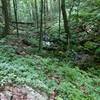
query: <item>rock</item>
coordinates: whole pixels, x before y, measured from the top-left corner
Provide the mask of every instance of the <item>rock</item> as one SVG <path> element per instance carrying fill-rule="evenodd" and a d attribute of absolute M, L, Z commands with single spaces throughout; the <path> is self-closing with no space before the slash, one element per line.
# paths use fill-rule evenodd
<path fill-rule="evenodd" d="M 48 41 L 43 41 L 43 46 L 46 47 L 50 47 L 51 45 L 52 44 Z"/>
<path fill-rule="evenodd" d="M 15 86 L 11 87 L 9 86 L 5 86 L 5 88 L 0 94 L 0 100 L 48 100 L 48 95 L 47 97 L 46 93 L 39 91 L 37 91 L 28 86 Z"/>
<path fill-rule="evenodd" d="M 7 100 L 6 96 L 2 93 L 0 93 L 0 100 Z"/>
<path fill-rule="evenodd" d="M 94 60 L 95 59 L 91 56 L 87 54 L 79 53 L 81 54 L 77 54 L 75 58 L 75 63 L 79 66 L 83 66 L 81 67 L 85 66 L 84 67 L 89 67 L 92 63 Z M 83 68 L 83 69 L 84 69 L 85 68 Z"/>
<path fill-rule="evenodd" d="M 48 96 L 43 92 L 39 91 L 38 93 L 36 90 L 34 90 L 31 88 L 27 86 L 24 88 L 26 88 L 29 94 L 28 93 L 27 98 L 31 98 L 30 97 L 33 99 L 31 100 L 48 100 Z M 32 99 L 28 99 L 30 100 Z"/>
<path fill-rule="evenodd" d="M 11 100 L 12 94 L 10 91 L 4 91 L 5 97 L 6 95 L 7 100 Z"/>

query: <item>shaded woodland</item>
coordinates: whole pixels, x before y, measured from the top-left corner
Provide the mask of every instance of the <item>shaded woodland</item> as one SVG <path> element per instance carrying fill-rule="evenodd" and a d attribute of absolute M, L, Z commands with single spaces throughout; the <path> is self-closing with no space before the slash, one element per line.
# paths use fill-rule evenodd
<path fill-rule="evenodd" d="M 99 100 L 100 96 L 100 0 L 0 0 L 0 91 L 4 91 L 3 86 L 7 92 L 6 87 L 10 85 L 11 89 L 16 83 L 16 86 L 12 89 L 15 89 L 15 87 L 22 86 L 20 89 L 24 91 L 23 89 L 23 85 L 27 85 L 25 89 L 29 93 L 29 86 L 35 90 L 39 97 L 37 100 L 42 100 L 41 97 L 44 100 L 47 100 L 48 97 L 51 100 Z M 16 99 L 5 99 L 0 98 L 0 100 L 14 100 Z M 42 92 L 46 95 L 43 97 L 39 94 L 43 93 Z M 1 92 L 0 92 L 0 97 L 5 95 Z M 22 100 L 27 100 L 25 99 L 20 99 Z M 37 91 L 41 91 L 41 93 Z M 17 99 L 16 100 L 21 100 Z"/>

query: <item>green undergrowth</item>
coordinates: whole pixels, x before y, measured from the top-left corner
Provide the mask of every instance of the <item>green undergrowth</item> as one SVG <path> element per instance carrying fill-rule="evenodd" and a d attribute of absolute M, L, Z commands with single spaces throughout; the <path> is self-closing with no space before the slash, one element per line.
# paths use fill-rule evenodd
<path fill-rule="evenodd" d="M 70 63 L 71 62 L 60 61 L 57 58 L 43 57 L 35 55 L 28 55 L 24 56 L 18 55 L 15 54 L 15 49 L 8 46 L 2 46 L 4 47 L 0 47 L 0 86 L 5 85 L 9 83 L 20 84 L 26 84 L 36 89 L 40 89 L 40 90 L 44 91 L 49 94 L 54 90 L 58 91 L 57 92 L 57 100 L 99 100 L 100 98 L 100 81 L 99 76 L 94 75 L 90 73 L 85 72 L 81 70 L 77 67 L 73 67 Z"/>

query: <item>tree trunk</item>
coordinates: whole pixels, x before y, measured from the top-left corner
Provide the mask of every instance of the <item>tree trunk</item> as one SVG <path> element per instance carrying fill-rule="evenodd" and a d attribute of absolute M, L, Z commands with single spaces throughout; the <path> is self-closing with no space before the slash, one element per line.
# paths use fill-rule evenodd
<path fill-rule="evenodd" d="M 11 13 L 11 5 L 10 0 L 8 0 L 8 11 L 9 17 L 10 23 L 12 18 Z"/>
<path fill-rule="evenodd" d="M 61 0 L 59 0 L 59 38 L 60 38 L 61 26 Z"/>
<path fill-rule="evenodd" d="M 5 22 L 4 33 L 3 35 L 6 35 L 10 33 L 10 20 L 9 13 L 8 4 L 8 0 L 1 0 L 2 5 L 2 9 L 4 17 Z"/>
<path fill-rule="evenodd" d="M 71 38 L 69 28 L 67 15 L 66 10 L 65 4 L 65 0 L 61 0 L 61 7 L 63 19 L 65 32 L 67 35 L 67 49 L 71 48 L 70 47 L 70 36 Z"/>
<path fill-rule="evenodd" d="M 15 0 L 13 0 L 14 11 L 15 17 L 16 26 L 17 32 L 17 36 L 19 37 L 18 24 L 17 11 L 17 1 Z"/>
<path fill-rule="evenodd" d="M 43 44 L 42 42 L 43 40 L 43 0 L 41 0 L 41 13 L 40 18 L 41 16 L 40 20 L 41 18 L 40 23 L 40 33 L 39 46 L 39 52 L 41 52 Z"/>
<path fill-rule="evenodd" d="M 37 4 L 37 0 L 35 0 L 35 5 L 36 17 L 36 21 L 37 31 L 39 26 L 38 23 L 39 23 L 38 20 L 39 22 L 38 13 L 38 9 Z"/>

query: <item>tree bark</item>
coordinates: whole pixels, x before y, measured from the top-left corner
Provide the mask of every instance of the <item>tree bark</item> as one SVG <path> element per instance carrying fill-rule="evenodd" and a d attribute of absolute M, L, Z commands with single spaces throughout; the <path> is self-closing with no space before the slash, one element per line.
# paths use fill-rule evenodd
<path fill-rule="evenodd" d="M 37 31 L 39 26 L 38 23 L 39 23 L 38 20 L 39 22 L 38 13 L 38 9 L 37 0 L 35 0 L 35 5 L 36 17 L 36 21 Z"/>
<path fill-rule="evenodd" d="M 67 35 L 67 46 L 66 46 L 68 50 L 70 47 L 70 37 L 71 39 L 70 33 L 68 21 L 67 15 L 66 11 L 65 0 L 61 0 L 61 7 L 63 19 L 65 32 Z"/>
<path fill-rule="evenodd" d="M 43 40 L 43 0 L 41 0 L 41 13 L 40 18 L 41 16 L 40 20 L 41 18 L 40 23 L 40 33 L 39 46 L 39 52 L 41 52 L 43 44 L 42 42 Z"/>
<path fill-rule="evenodd" d="M 18 22 L 17 9 L 17 1 L 15 0 L 13 0 L 14 11 L 15 17 L 16 27 L 17 31 L 17 35 L 19 38 L 19 33 L 18 26 Z"/>
<path fill-rule="evenodd" d="M 59 0 L 59 38 L 60 38 L 61 26 L 61 0 Z"/>
<path fill-rule="evenodd" d="M 10 33 L 10 20 L 9 13 L 8 4 L 8 0 L 1 0 L 2 5 L 2 9 L 5 22 L 4 32 L 3 35 L 6 35 Z"/>

